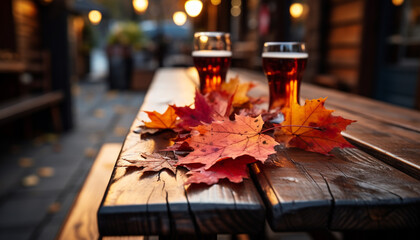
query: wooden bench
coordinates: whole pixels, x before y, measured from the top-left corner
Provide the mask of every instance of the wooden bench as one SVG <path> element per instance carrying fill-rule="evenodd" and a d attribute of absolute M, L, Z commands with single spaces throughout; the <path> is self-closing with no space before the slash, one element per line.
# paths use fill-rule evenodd
<path fill-rule="evenodd" d="M 20 91 L 18 95 L 4 101 L 0 103 L 0 124 L 4 124 L 17 119 L 31 114 L 37 111 L 50 108 L 51 117 L 54 129 L 57 133 L 62 130 L 59 104 L 63 101 L 64 95 L 62 91 L 56 90 L 52 90 L 51 79 L 50 54 L 46 51 L 38 51 L 34 52 L 27 52 L 25 60 L 0 60 L 0 73 L 15 74 L 17 79 L 20 74 L 29 74 L 30 80 L 24 84 L 21 84 L 20 87 L 24 86 L 24 90 Z"/>

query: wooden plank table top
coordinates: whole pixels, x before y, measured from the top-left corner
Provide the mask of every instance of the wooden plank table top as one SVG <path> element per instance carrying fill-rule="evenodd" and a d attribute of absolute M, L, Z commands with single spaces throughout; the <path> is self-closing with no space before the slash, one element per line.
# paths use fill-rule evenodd
<path fill-rule="evenodd" d="M 268 221 L 274 231 L 290 231 L 315 229 L 348 230 L 417 229 L 420 225 L 420 133 L 420 112 L 402 108 L 354 95 L 323 88 L 308 84 L 302 84 L 301 98 L 311 99 L 329 96 L 325 107 L 336 110 L 334 114 L 358 121 L 347 128 L 343 135 L 358 148 L 334 149 L 333 156 L 329 157 L 296 149 L 292 149 L 277 155 L 284 166 L 280 168 L 271 168 L 267 166 L 252 165 L 251 172 L 266 204 Z M 238 70 L 233 74 L 238 74 L 243 81 L 266 82 L 263 75 Z M 263 84 L 258 86 L 254 94 L 259 95 L 266 95 L 269 89 Z"/>
<path fill-rule="evenodd" d="M 349 94 L 341 93 L 303 83 L 301 97 L 310 99 L 328 96 L 326 107 L 334 110 L 337 115 L 356 120 L 343 135 L 358 148 L 334 150 L 332 157 L 295 149 L 279 152 L 277 156 L 282 164 L 282 168 L 255 164 L 251 165 L 250 170 L 253 179 L 240 184 L 232 184 L 223 181 L 210 187 L 199 186 L 187 189 L 183 185 L 186 173 L 179 169 L 175 175 L 165 171 L 154 174 L 140 174 L 124 167 L 115 167 L 114 171 L 98 213 L 99 229 L 102 235 L 151 235 L 237 233 L 257 233 L 262 231 L 265 215 L 272 229 L 276 231 L 288 231 L 321 229 L 340 230 L 414 229 L 420 227 L 420 113 Z M 186 105 L 192 103 L 195 89 L 198 81 L 196 72 L 192 69 L 174 68 L 159 70 L 149 90 L 142 108 L 132 126 L 133 131 L 145 117 L 144 110 L 163 112 L 168 104 Z M 130 130 L 116 164 L 122 163 L 125 155 L 156 151 L 169 144 L 168 137 L 162 134 L 157 137 L 141 137 Z M 230 70 L 227 78 L 239 75 L 241 81 L 254 81 L 257 85 L 250 93 L 255 96 L 267 96 L 268 90 L 263 75 L 241 70 Z M 259 194 L 265 205 L 265 210 Z"/>
<path fill-rule="evenodd" d="M 257 233 L 263 231 L 265 220 L 265 209 L 257 191 L 251 180 L 249 179 L 240 184 L 232 184 L 225 181 L 210 187 L 202 186 L 191 187 L 187 189 L 184 187 L 185 171 L 178 169 L 176 175 L 165 170 L 159 173 L 147 173 L 143 174 L 125 167 L 115 167 L 105 196 L 98 212 L 98 224 L 100 233 L 104 236 L 117 235 L 172 235 L 181 234 L 197 236 L 220 233 Z M 147 94 L 140 112 L 131 129 L 125 141 L 120 155 L 117 161 L 117 165 L 123 165 L 125 156 L 139 154 L 143 152 L 150 153 L 166 147 L 169 143 L 168 136 L 164 133 L 149 137 L 143 137 L 133 132 L 146 116 L 143 111 L 155 111 L 163 112 L 169 103 L 181 106 L 193 103 L 195 84 L 188 79 L 185 69 L 163 69 L 157 72 L 154 80 Z"/>

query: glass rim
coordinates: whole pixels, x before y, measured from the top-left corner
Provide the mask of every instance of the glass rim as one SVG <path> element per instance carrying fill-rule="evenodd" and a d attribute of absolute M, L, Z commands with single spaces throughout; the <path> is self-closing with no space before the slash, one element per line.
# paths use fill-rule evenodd
<path fill-rule="evenodd" d="M 194 37 L 199 36 L 204 36 L 202 35 L 209 36 L 222 36 L 226 35 L 230 37 L 230 33 L 226 32 L 220 32 L 214 31 L 216 32 L 208 31 L 204 31 L 202 32 L 196 32 L 194 33 Z"/>
<path fill-rule="evenodd" d="M 292 42 L 266 42 L 265 41 L 264 46 L 281 45 L 303 45 L 301 44 L 305 45 L 305 43 L 304 42 L 300 42 L 294 41 Z"/>

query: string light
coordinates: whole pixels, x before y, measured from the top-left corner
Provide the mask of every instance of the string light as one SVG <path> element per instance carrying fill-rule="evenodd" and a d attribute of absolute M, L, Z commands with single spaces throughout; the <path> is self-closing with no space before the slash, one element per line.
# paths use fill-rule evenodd
<path fill-rule="evenodd" d="M 303 5 L 299 3 L 293 3 L 290 7 L 289 11 L 292 17 L 294 18 L 298 18 L 302 16 L 303 10 Z"/>
<path fill-rule="evenodd" d="M 91 10 L 88 15 L 89 20 L 93 25 L 97 25 L 101 22 L 102 16 L 101 12 L 96 10 Z"/>
<path fill-rule="evenodd" d="M 184 25 L 187 19 L 187 15 L 183 12 L 182 11 L 178 11 L 173 14 L 173 20 L 176 25 L 180 26 Z"/>
<path fill-rule="evenodd" d="M 203 7 L 203 3 L 199 0 L 188 0 L 185 4 L 185 9 L 188 15 L 192 17 L 195 17 L 199 15 L 200 14 Z"/>
<path fill-rule="evenodd" d="M 132 4 L 135 11 L 140 14 L 146 11 L 148 7 L 148 0 L 132 0 Z"/>
<path fill-rule="evenodd" d="M 404 0 L 392 0 L 393 5 L 397 6 L 401 6 L 404 2 Z"/>

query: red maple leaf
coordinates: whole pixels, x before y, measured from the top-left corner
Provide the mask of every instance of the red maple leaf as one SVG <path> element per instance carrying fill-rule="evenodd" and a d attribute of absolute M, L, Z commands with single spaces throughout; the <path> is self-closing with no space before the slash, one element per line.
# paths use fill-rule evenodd
<path fill-rule="evenodd" d="M 276 128 L 274 134 L 275 138 L 278 142 L 286 144 L 287 147 L 297 147 L 308 151 L 317 152 L 323 154 L 328 154 L 333 148 L 338 147 L 342 148 L 347 147 L 354 147 L 342 137 L 341 132 L 345 130 L 347 126 L 355 121 L 332 115 L 333 110 L 328 110 L 323 106 L 327 98 L 319 98 L 321 99 L 306 100 L 304 106 L 295 103 L 288 109 L 284 111 L 285 120 L 281 124 L 282 127 Z"/>
<path fill-rule="evenodd" d="M 191 106 L 178 107 L 174 105 L 172 106 L 174 109 L 176 114 L 181 120 L 178 126 L 186 130 L 190 130 L 191 128 L 199 125 L 203 123 L 211 123 L 213 120 L 212 115 L 213 117 L 213 109 L 209 105 L 203 95 L 198 91 L 196 91 L 194 104 L 194 108 L 189 107 Z"/>
<path fill-rule="evenodd" d="M 193 169 L 187 173 L 188 178 L 184 185 L 187 185 L 193 183 L 205 183 L 209 185 L 215 184 L 221 179 L 227 178 L 230 182 L 238 183 L 242 182 L 244 178 L 248 178 L 248 170 L 247 165 L 251 163 L 256 162 L 256 159 L 250 156 L 246 155 L 245 156 L 241 156 L 234 159 L 230 158 L 220 161 L 213 165 L 213 166 L 206 170 L 202 167 Z"/>
<path fill-rule="evenodd" d="M 267 159 L 269 155 L 275 153 L 274 147 L 278 143 L 271 137 L 260 132 L 264 123 L 260 115 L 255 118 L 244 116 L 236 115 L 236 118 L 233 122 L 226 118 L 222 121 L 216 121 L 210 124 L 202 125 L 195 127 L 191 138 L 186 140 L 190 146 L 195 149 L 187 156 L 179 159 L 178 165 L 185 165 L 197 163 L 203 164 L 205 169 L 208 169 L 217 162 L 229 158 L 236 158 L 240 156 L 247 155 L 251 156 L 260 161 L 263 162 Z"/>

